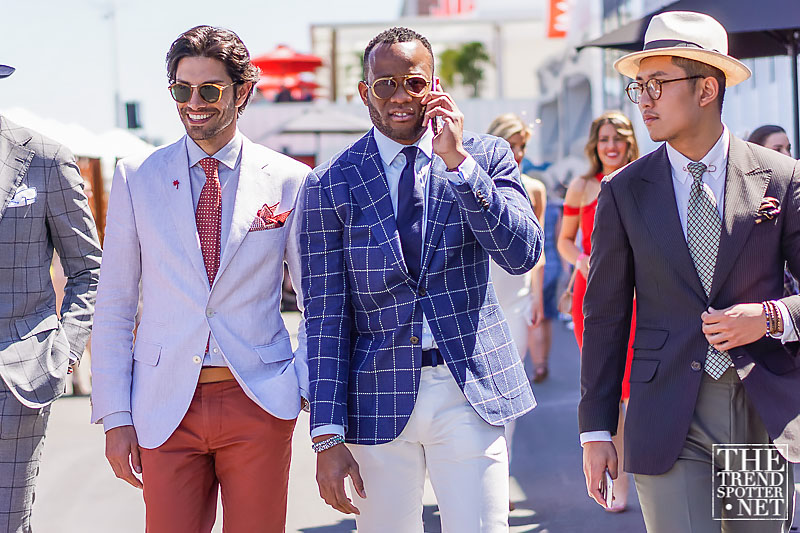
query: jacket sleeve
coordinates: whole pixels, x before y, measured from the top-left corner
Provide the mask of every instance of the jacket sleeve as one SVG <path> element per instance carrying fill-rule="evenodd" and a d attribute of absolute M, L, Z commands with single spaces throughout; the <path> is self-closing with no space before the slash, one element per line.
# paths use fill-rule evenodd
<path fill-rule="evenodd" d="M 302 274 L 300 242 L 300 236 L 302 227 L 306 187 L 306 181 L 304 177 L 298 190 L 294 207 L 287 221 L 288 231 L 287 243 L 284 253 L 284 260 L 288 267 L 289 276 L 297 297 L 297 303 L 301 313 L 304 309 L 302 282 Z M 298 345 L 294 353 L 294 363 L 301 396 L 307 399 L 309 398 L 309 386 L 306 331 L 305 326 L 305 320 L 301 319 L 298 329 Z"/>
<path fill-rule="evenodd" d="M 785 212 L 782 242 L 782 252 L 787 261 L 789 269 L 796 279 L 800 279 L 800 160 L 794 164 L 790 183 L 786 195 L 783 208 Z M 800 295 L 791 295 L 780 300 L 787 306 L 796 331 L 800 332 Z M 796 350 L 800 349 L 800 343 L 791 343 L 786 346 Z"/>
<path fill-rule="evenodd" d="M 533 212 L 530 200 L 522 184 L 518 168 L 508 143 L 500 138 L 490 142 L 483 138 L 475 138 L 472 151 L 486 148 L 487 170 L 479 164 L 467 166 L 473 170 L 463 175 L 463 183 L 450 179 L 450 185 L 453 189 L 459 206 L 477 240 L 497 264 L 510 273 L 516 275 L 525 273 L 536 264 L 542 252 L 544 239 L 543 232 Z"/>
<path fill-rule="evenodd" d="M 612 435 L 616 433 L 620 400 L 629 340 L 633 305 L 634 283 L 633 255 L 625 229 L 622 223 L 611 183 L 606 181 L 602 184 L 592 235 L 592 243 L 589 274 L 583 306 L 584 320 L 583 347 L 581 357 L 581 398 L 578 411 L 580 432 L 608 430 Z"/>
<path fill-rule="evenodd" d="M 307 341 L 311 411 L 311 428 L 334 424 L 347 427 L 347 398 L 350 355 L 351 307 L 347 278 L 344 245 L 344 224 L 333 204 L 331 197 L 333 191 L 323 183 L 315 171 L 310 174 L 307 184 L 301 240 L 303 276 L 302 285 L 305 307 L 304 311 Z M 322 177 L 329 176 L 327 172 Z"/>
<path fill-rule="evenodd" d="M 80 360 L 91 332 L 93 315 L 102 254 L 95 224 L 83 187 L 83 181 L 74 158 L 66 148 L 61 147 L 56 155 L 47 177 L 47 202 L 46 221 L 54 247 L 58 253 L 67 279 L 61 311 L 62 323 L 69 341 L 71 354 L 75 360 Z"/>
<path fill-rule="evenodd" d="M 124 163 L 120 162 L 116 169 L 110 194 L 105 236 L 105 258 L 101 269 L 94 331 L 92 342 L 92 367 L 93 381 L 92 404 L 92 422 L 97 423 L 110 413 L 131 412 L 131 393 L 133 358 L 133 333 L 139 298 L 139 286 L 141 275 L 140 245 L 136 227 L 132 201 Z"/>

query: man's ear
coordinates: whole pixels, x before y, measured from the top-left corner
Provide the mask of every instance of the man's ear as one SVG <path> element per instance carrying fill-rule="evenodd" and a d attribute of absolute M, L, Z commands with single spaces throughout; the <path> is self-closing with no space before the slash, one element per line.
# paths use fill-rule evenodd
<path fill-rule="evenodd" d="M 699 106 L 704 107 L 716 101 L 719 94 L 719 84 L 715 77 L 707 77 L 700 80 L 698 84 L 700 93 Z"/>
<path fill-rule="evenodd" d="M 364 81 L 359 81 L 358 88 L 359 93 L 363 103 L 366 106 L 368 106 L 369 88 Z"/>
<path fill-rule="evenodd" d="M 243 105 L 247 97 L 253 89 L 253 82 L 246 82 L 239 85 L 233 85 L 236 89 L 236 100 L 235 104 L 237 108 Z"/>

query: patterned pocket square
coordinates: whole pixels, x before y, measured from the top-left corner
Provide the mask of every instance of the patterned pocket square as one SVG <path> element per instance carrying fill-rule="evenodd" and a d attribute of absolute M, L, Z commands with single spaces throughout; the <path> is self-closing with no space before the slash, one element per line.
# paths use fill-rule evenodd
<path fill-rule="evenodd" d="M 291 209 L 285 212 L 276 214 L 274 211 L 278 206 L 278 202 L 272 206 L 266 204 L 257 212 L 256 217 L 248 231 L 259 231 L 283 227 L 285 222 L 292 210 Z"/>
<path fill-rule="evenodd" d="M 760 223 L 766 220 L 771 220 L 781 212 L 780 203 L 778 199 L 771 197 L 764 197 L 756 214 L 756 224 Z"/>

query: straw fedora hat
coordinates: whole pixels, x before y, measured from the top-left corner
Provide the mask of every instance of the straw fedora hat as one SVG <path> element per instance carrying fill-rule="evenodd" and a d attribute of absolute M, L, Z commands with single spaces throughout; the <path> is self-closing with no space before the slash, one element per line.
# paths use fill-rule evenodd
<path fill-rule="evenodd" d="M 623 75 L 635 79 L 638 72 L 640 62 L 647 57 L 658 56 L 677 56 L 701 62 L 717 68 L 725 74 L 727 87 L 733 86 L 751 77 L 751 70 L 740 61 L 728 55 L 728 37 L 725 28 L 714 18 L 702 13 L 678 11 L 660 13 L 651 19 L 645 34 L 643 51 L 625 55 L 614 63 L 615 69 Z"/>
<path fill-rule="evenodd" d="M 15 70 L 14 68 L 6 65 L 0 65 L 0 79 L 5 78 L 11 75 Z"/>

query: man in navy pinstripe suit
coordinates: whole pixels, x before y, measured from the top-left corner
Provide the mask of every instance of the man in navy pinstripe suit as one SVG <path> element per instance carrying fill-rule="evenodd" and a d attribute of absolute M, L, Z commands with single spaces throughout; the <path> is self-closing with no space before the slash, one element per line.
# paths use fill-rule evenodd
<path fill-rule="evenodd" d="M 507 531 L 508 465 L 502 425 L 533 409 L 535 400 L 489 279 L 489 256 L 510 273 L 521 274 L 534 266 L 542 251 L 543 235 L 522 185 L 511 150 L 505 140 L 463 132 L 462 112 L 433 79 L 433 54 L 426 38 L 406 28 L 390 28 L 373 39 L 364 52 L 364 79 L 358 86 L 375 128 L 309 176 L 302 241 L 305 306 L 309 361 L 312 435 L 318 455 L 317 475 L 321 496 L 342 513 L 355 513 L 359 531 L 422 531 L 422 495 L 426 468 L 435 490 L 445 531 Z M 351 477 L 353 501 L 346 498 L 343 479 Z M 442 124 L 434 134 L 431 119 Z"/>

